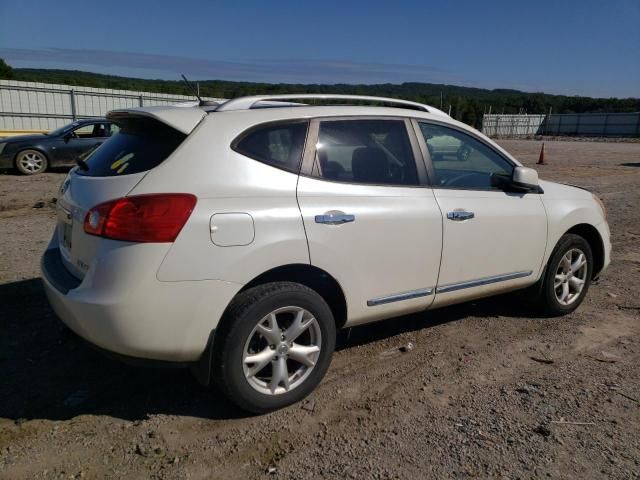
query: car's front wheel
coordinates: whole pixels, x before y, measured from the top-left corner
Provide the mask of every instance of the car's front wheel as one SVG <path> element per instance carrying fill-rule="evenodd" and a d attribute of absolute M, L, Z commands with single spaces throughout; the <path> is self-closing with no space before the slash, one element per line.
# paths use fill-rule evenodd
<path fill-rule="evenodd" d="M 214 380 L 234 403 L 246 410 L 257 413 L 261 413 L 277 409 L 301 400 L 314 390 L 323 377 L 330 363 L 335 344 L 335 323 L 330 308 L 320 295 L 303 285 L 287 282 L 275 282 L 258 286 L 241 293 L 230 306 L 216 335 L 214 350 Z"/>
<path fill-rule="evenodd" d="M 40 173 L 46 170 L 48 163 L 47 157 L 41 152 L 37 150 L 28 149 L 19 152 L 16 157 L 15 162 L 16 169 L 21 173 L 25 175 L 32 175 Z"/>
<path fill-rule="evenodd" d="M 541 291 L 541 305 L 547 315 L 552 316 L 564 315 L 572 312 L 581 304 L 590 286 L 593 267 L 593 255 L 589 244 L 584 238 L 574 234 L 565 234 L 559 241 L 551 256 L 546 269 Z"/>

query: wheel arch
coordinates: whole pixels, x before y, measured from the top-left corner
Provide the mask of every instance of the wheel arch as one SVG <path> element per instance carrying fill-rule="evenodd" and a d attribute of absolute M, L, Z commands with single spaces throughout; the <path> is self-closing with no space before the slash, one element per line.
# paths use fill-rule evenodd
<path fill-rule="evenodd" d="M 308 264 L 289 264 L 287 265 L 279 266 L 262 273 L 246 284 L 243 287 L 238 293 L 240 293 L 256 286 L 271 282 L 284 281 L 299 283 L 308 287 L 317 292 L 327 303 L 333 314 L 336 325 L 338 329 L 345 325 L 347 318 L 347 304 L 343 289 L 335 278 L 327 272 L 315 266 Z"/>
<path fill-rule="evenodd" d="M 229 327 L 228 317 L 227 313 L 235 298 L 243 292 L 256 286 L 272 282 L 285 281 L 299 283 L 317 292 L 327 303 L 332 312 L 337 330 L 345 325 L 347 318 L 347 307 L 346 298 L 340 285 L 335 278 L 325 271 L 310 264 L 288 264 L 273 268 L 262 273 L 243 286 L 233 297 L 225 309 L 216 327 L 211 333 L 206 347 L 199 361 L 194 363 L 192 370 L 198 381 L 203 385 L 208 385 L 211 377 L 212 360 L 216 354 L 218 344 Z"/>
<path fill-rule="evenodd" d="M 581 223 L 576 225 L 575 225 L 565 232 L 565 234 L 573 234 L 578 235 L 585 239 L 591 248 L 594 261 L 594 267 L 592 270 L 592 278 L 596 278 L 600 271 L 603 269 L 605 260 L 604 243 L 599 231 L 592 225 L 587 223 Z"/>

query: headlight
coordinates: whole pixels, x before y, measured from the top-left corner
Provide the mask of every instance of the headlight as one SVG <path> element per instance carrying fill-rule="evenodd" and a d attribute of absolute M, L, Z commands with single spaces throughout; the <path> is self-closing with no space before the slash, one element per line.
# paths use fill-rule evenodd
<path fill-rule="evenodd" d="M 4 149 L 7 144 L 7 142 L 0 142 L 0 154 L 2 153 Z"/>
<path fill-rule="evenodd" d="M 592 196 L 595 202 L 598 204 L 602 211 L 603 216 L 606 220 L 607 212 L 606 207 L 600 198 L 596 195 L 592 193 Z"/>

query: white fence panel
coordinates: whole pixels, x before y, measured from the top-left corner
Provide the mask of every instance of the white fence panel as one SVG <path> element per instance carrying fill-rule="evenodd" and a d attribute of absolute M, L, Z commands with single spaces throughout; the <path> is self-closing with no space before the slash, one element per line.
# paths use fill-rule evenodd
<path fill-rule="evenodd" d="M 104 116 L 109 110 L 143 106 L 166 105 L 195 100 L 193 96 L 176 95 L 137 91 L 117 90 L 75 86 L 6 80 L 0 80 L 0 130 L 50 130 L 66 124 L 76 119 Z M 206 98 L 206 100 L 221 100 L 223 99 Z"/>
<path fill-rule="evenodd" d="M 511 137 L 541 135 L 576 136 L 595 137 L 640 137 L 640 112 L 632 113 L 593 113 L 571 114 L 533 115 L 483 115 L 482 132 L 492 137 Z"/>

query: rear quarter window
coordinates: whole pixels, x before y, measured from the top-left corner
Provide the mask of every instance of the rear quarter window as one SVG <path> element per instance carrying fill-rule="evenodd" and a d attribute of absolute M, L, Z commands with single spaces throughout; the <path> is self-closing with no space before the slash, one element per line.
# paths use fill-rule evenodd
<path fill-rule="evenodd" d="M 88 170 L 77 169 L 77 174 L 85 176 L 102 177 L 125 175 L 139 173 L 153 169 L 169 157 L 184 140 L 186 135 L 158 121 L 144 118 L 132 118 L 125 120 L 119 121 L 116 130 L 111 137 L 95 150 L 88 153 L 83 159 L 88 166 Z"/>
<path fill-rule="evenodd" d="M 266 164 L 296 173 L 299 172 L 301 160 L 307 133 L 308 122 L 304 121 L 261 125 L 253 128 L 239 136 L 232 144 L 232 149 L 241 154 Z"/>

